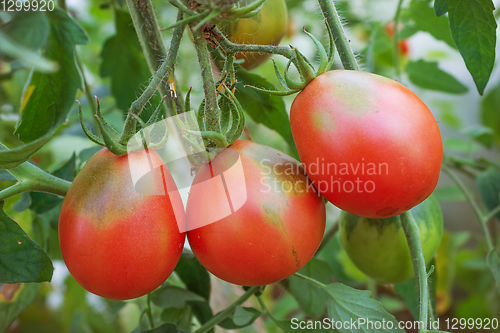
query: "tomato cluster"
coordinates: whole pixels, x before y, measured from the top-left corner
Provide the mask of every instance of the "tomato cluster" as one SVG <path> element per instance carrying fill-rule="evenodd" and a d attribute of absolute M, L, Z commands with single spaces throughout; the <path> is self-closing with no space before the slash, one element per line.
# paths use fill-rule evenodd
<path fill-rule="evenodd" d="M 432 258 L 440 241 L 443 224 L 439 204 L 430 196 L 438 182 L 443 152 L 440 131 L 431 111 L 414 93 L 398 82 L 370 73 L 337 70 L 323 73 L 310 82 L 294 99 L 290 112 L 291 129 L 302 164 L 278 150 L 249 141 L 238 140 L 199 168 L 190 191 L 185 213 L 174 181 L 160 157 L 152 149 L 119 157 L 104 149 L 91 158 L 73 182 L 62 207 L 59 225 L 61 251 L 71 274 L 86 290 L 111 299 L 128 299 L 138 297 L 154 290 L 172 273 L 181 255 L 186 234 L 193 253 L 205 268 L 218 277 L 231 283 L 248 286 L 266 285 L 287 278 L 302 268 L 316 252 L 323 237 L 326 215 L 323 197 L 343 210 L 340 223 L 340 238 L 347 253 L 360 270 L 376 280 L 385 283 L 396 283 L 412 277 L 413 271 L 409 251 L 398 215 L 410 210 L 418 223 L 426 262 Z M 286 15 L 278 15 L 284 22 L 266 19 L 275 11 L 286 13 L 284 0 L 267 0 L 259 14 L 251 18 L 220 23 L 223 29 L 236 43 L 278 44 L 284 33 Z M 243 68 L 252 69 L 267 57 L 244 55 Z M 143 176 L 138 183 L 134 176 L 135 172 Z"/>

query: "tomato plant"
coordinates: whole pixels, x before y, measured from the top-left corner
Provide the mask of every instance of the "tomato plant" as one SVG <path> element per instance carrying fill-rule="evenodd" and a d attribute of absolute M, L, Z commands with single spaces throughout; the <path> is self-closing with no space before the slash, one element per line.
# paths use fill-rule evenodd
<path fill-rule="evenodd" d="M 341 209 L 360 216 L 372 218 L 381 218 L 395 216 L 415 206 L 427 198 L 437 185 L 443 154 L 442 140 L 438 126 L 430 110 L 413 92 L 396 81 L 369 73 L 349 71 L 331 71 L 317 77 L 294 99 L 290 112 L 292 131 L 300 157 L 306 168 L 308 175 L 325 198 Z"/>
<path fill-rule="evenodd" d="M 393 1 L 271 0 L 170 0 L 80 1 L 49 0 L 43 1 L 0 1 L 0 332 L 95 332 L 118 333 L 182 332 L 201 333 L 243 329 L 247 332 L 308 331 L 355 331 L 428 332 L 498 330 L 500 314 L 500 241 L 498 237 L 500 173 L 499 70 L 495 67 L 499 0 L 464 1 L 424 0 Z M 398 325 L 419 322 L 418 330 Z M 273 62 L 258 66 L 272 56 Z"/>
<path fill-rule="evenodd" d="M 339 229 L 341 242 L 349 257 L 361 271 L 376 280 L 383 283 L 397 283 L 411 278 L 414 272 L 411 257 L 399 216 L 383 219 L 373 219 L 360 217 L 343 211 L 341 216 Z M 439 246 L 443 231 L 443 219 L 439 203 L 431 196 L 423 202 L 410 210 L 419 228 L 419 233 L 425 260 L 428 265 L 432 259 Z"/>
<path fill-rule="evenodd" d="M 110 299 L 121 300 L 135 298 L 151 292 L 164 282 L 174 269 L 180 257 L 184 244 L 185 234 L 179 232 L 175 213 L 183 215 L 183 208 L 171 175 L 166 167 L 146 175 L 140 186 L 154 193 L 169 192 L 169 195 L 149 195 L 138 192 L 134 186 L 131 172 L 137 173 L 141 169 L 148 170 L 150 158 L 154 164 L 162 165 L 164 161 L 153 151 L 133 153 L 118 158 L 106 149 L 102 149 L 89 160 L 73 182 L 63 203 L 59 220 L 59 238 L 62 255 L 69 270 L 78 283 L 90 292 Z M 131 166 L 138 169 L 131 170 Z"/>
<path fill-rule="evenodd" d="M 286 31 L 288 13 L 285 0 L 266 0 L 263 5 L 259 13 L 249 18 L 232 19 L 225 20 L 218 24 L 223 31 L 233 43 L 244 44 L 278 45 L 284 36 Z M 258 66 L 267 60 L 269 56 L 263 53 L 237 53 L 235 58 L 243 60 L 241 66 L 246 69 L 250 70 Z"/>
<path fill-rule="evenodd" d="M 309 182 L 298 162 L 285 154 L 272 148 L 248 141 L 238 140 L 229 148 L 218 154 L 213 161 L 199 169 L 190 192 L 187 207 L 187 223 L 190 230 L 187 235 L 192 251 L 203 266 L 216 276 L 231 283 L 248 286 L 257 286 L 269 284 L 286 278 L 299 270 L 309 261 L 316 251 L 321 241 L 325 226 L 325 207 L 321 198 Z M 246 200 L 240 209 L 232 208 L 229 215 L 213 223 L 203 226 L 210 217 L 213 210 L 222 210 L 228 198 L 235 204 L 235 198 L 244 198 L 246 195 Z M 225 178 L 226 187 L 215 188 L 209 191 L 196 185 L 221 176 Z M 237 163 L 241 163 L 242 173 L 225 172 Z M 237 181 L 243 177 L 246 186 L 226 189 Z"/>

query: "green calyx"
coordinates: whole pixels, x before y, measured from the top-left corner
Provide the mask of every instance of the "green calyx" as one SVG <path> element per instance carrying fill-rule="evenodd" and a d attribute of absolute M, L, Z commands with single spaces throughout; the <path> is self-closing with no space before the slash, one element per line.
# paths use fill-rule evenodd
<path fill-rule="evenodd" d="M 158 126 L 158 121 L 161 110 L 161 103 L 157 108 L 146 124 L 139 116 L 138 116 L 129 110 L 129 116 L 134 122 L 138 122 L 141 127 L 141 131 L 122 134 L 118 133 L 114 128 L 107 123 L 102 113 L 101 114 L 99 99 L 95 96 L 97 107 L 94 116 L 98 125 L 100 133 L 100 136 L 93 134 L 86 126 L 83 119 L 83 115 L 81 105 L 79 101 L 76 102 L 79 104 L 79 117 L 82 128 L 87 137 L 93 142 L 106 148 L 116 155 L 121 156 L 125 155 L 132 151 L 152 148 L 155 149 L 159 148 L 165 144 L 167 137 L 166 126 L 165 129 L 165 133 L 156 143 L 151 143 L 150 130 L 156 126 Z M 140 135 L 141 141 L 135 140 L 137 135 Z M 123 138 L 127 138 L 126 142 L 123 142 Z"/>
<path fill-rule="evenodd" d="M 224 83 L 225 77 L 217 85 L 223 88 L 218 94 L 218 106 L 220 113 L 221 133 L 209 129 L 205 119 L 206 114 L 205 101 L 202 101 L 196 116 L 191 112 L 186 112 L 183 120 L 176 116 L 176 123 L 179 128 L 187 147 L 188 152 L 191 156 L 190 159 L 194 166 L 198 166 L 211 160 L 220 149 L 226 148 L 239 138 L 243 131 L 245 122 L 244 118 L 243 109 L 232 91 L 235 86 L 229 87 Z M 190 99 L 191 88 L 186 95 L 185 104 L 185 110 L 191 110 Z"/>
<path fill-rule="evenodd" d="M 284 75 L 281 75 L 275 61 L 271 58 L 273 62 L 277 79 L 285 90 L 270 90 L 249 85 L 244 86 L 272 95 L 281 96 L 290 95 L 301 91 L 313 80 L 318 76 L 328 71 L 332 67 L 334 60 L 334 54 L 335 50 L 334 45 L 334 37 L 330 27 L 326 24 L 329 36 L 329 51 L 328 53 L 323 45 L 311 34 L 304 29 L 303 30 L 311 39 L 317 48 L 319 56 L 319 64 L 317 69 L 315 72 L 312 65 L 306 57 L 297 49 L 290 45 L 290 47 L 296 55 L 288 61 L 284 71 Z M 295 65 L 301 77 L 301 81 L 292 80 L 289 76 L 289 69 L 292 63 Z"/>

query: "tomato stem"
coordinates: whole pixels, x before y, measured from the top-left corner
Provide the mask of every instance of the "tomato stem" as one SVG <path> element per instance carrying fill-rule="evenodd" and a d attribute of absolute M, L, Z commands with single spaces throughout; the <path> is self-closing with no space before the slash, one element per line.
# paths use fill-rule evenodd
<path fill-rule="evenodd" d="M 127 4 L 131 15 L 136 32 L 149 67 L 152 74 L 155 75 L 156 72 L 164 62 L 169 62 L 171 57 L 177 58 L 177 51 L 173 52 L 182 37 L 182 33 L 183 29 L 178 30 L 174 30 L 171 42 L 168 57 L 165 45 L 162 38 L 151 0 L 127 0 Z M 168 96 L 164 101 L 169 115 L 173 115 L 172 103 L 176 102 L 178 110 L 183 110 L 183 99 L 181 94 L 177 91 L 177 98 L 174 99 L 169 93 L 169 85 L 166 79 L 161 82 L 159 89 L 162 96 Z"/>
<path fill-rule="evenodd" d="M 205 118 L 206 130 L 221 133 L 221 126 L 220 122 L 221 114 L 217 99 L 217 89 L 211 67 L 210 58 L 207 46 L 207 42 L 200 31 L 194 30 L 192 32 L 194 44 L 196 49 L 202 76 L 205 99 Z M 194 26 L 189 25 L 192 30 Z"/>
<path fill-rule="evenodd" d="M 360 70 L 359 66 L 357 62 L 349 41 L 346 36 L 341 21 L 334 4 L 332 0 L 317 0 L 320 6 L 324 16 L 327 20 L 328 25 L 330 26 L 335 37 L 335 44 L 338 50 L 343 65 L 346 70 Z"/>
<path fill-rule="evenodd" d="M 401 219 L 401 223 L 408 243 L 412 260 L 417 287 L 419 294 L 419 320 L 421 323 L 418 333 L 427 332 L 429 297 L 427 278 L 425 264 L 419 232 L 419 228 L 410 211 L 407 211 L 400 215 Z"/>
<path fill-rule="evenodd" d="M 236 53 L 240 52 L 251 53 L 259 53 L 276 54 L 281 55 L 285 57 L 294 61 L 296 58 L 295 52 L 292 48 L 288 47 L 269 45 L 247 44 L 239 44 L 233 43 L 227 39 L 221 31 L 215 26 L 214 31 L 217 36 L 215 39 L 216 43 L 223 49 L 225 53 Z"/>
<path fill-rule="evenodd" d="M 255 286 L 250 288 L 239 298 L 227 308 L 219 313 L 204 324 L 193 333 L 200 333 L 209 331 L 213 327 L 225 319 L 232 315 L 237 306 L 241 305 L 243 303 L 258 291 L 260 290 L 261 286 Z"/>
<path fill-rule="evenodd" d="M 46 172 L 34 165 L 28 162 L 25 162 L 14 168 L 6 170 L 19 181 L 16 184 L 0 191 L 0 200 L 5 200 L 5 199 L 18 194 L 29 191 L 42 192 L 49 193 L 61 196 L 65 196 L 71 184 L 72 183 L 52 175 Z M 7 150 L 7 148 L 0 142 L 0 150 Z"/>
<path fill-rule="evenodd" d="M 486 238 L 487 245 L 490 252 L 495 249 L 487 224 L 489 220 L 495 216 L 500 211 L 500 207 L 495 208 L 494 210 L 486 214 L 484 214 L 475 201 L 472 195 L 468 189 L 465 185 L 453 171 L 447 166 L 443 164 L 442 169 L 454 182 L 459 188 L 462 192 L 471 206 L 477 218 L 480 223 Z"/>
<path fill-rule="evenodd" d="M 147 87 L 138 99 L 133 102 L 130 109 L 132 114 L 139 116 L 145 106 L 159 88 L 164 97 L 167 102 L 170 115 L 174 115 L 172 103 L 175 102 L 177 108 L 179 103 L 173 100 L 174 96 L 175 95 L 168 92 L 170 88 L 166 79 L 167 76 L 173 76 L 173 71 L 179 48 L 180 42 L 182 38 L 185 25 L 181 24 L 174 29 L 169 51 L 165 61 L 163 61 L 157 71 L 155 66 L 154 75 L 153 75 Z M 129 139 L 135 134 L 136 124 L 136 119 L 130 113 L 126 119 L 123 131 L 120 140 L 121 144 L 126 145 Z M 183 19 L 182 12 L 179 12 L 177 19 L 178 22 Z M 155 64 L 150 64 L 150 68 L 157 65 Z M 134 7 L 130 3 L 129 6 Z M 183 106 L 183 102 L 179 104 Z M 155 17 L 153 22 L 156 22 Z M 134 20 L 134 26 L 136 21 Z"/>
<path fill-rule="evenodd" d="M 396 73 L 396 77 L 399 82 L 400 80 L 400 74 L 399 53 L 399 31 L 398 27 L 400 19 L 401 8 L 402 6 L 403 0 L 399 0 L 399 1 L 395 15 L 394 22 L 394 33 L 393 60 Z"/>

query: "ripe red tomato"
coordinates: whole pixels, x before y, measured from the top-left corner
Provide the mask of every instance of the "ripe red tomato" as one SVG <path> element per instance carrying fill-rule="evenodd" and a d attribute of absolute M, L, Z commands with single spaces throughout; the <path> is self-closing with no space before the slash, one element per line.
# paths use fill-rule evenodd
<path fill-rule="evenodd" d="M 195 177 L 189 196 L 187 206 L 188 240 L 193 252 L 202 265 L 219 278 L 234 284 L 249 286 L 265 285 L 279 281 L 297 272 L 311 259 L 320 244 L 324 232 L 326 216 L 323 200 L 310 184 L 300 165 L 296 160 L 277 150 L 249 141 L 239 140 L 217 155 L 213 161 L 201 167 Z"/>
<path fill-rule="evenodd" d="M 286 4 L 285 0 L 266 0 L 263 5 L 259 13 L 249 18 L 241 19 L 228 19 L 221 21 L 218 25 L 231 42 L 241 44 L 278 45 L 285 34 L 286 30 L 288 17 Z M 255 68 L 267 60 L 270 55 L 261 53 L 236 53 L 236 59 L 245 59 L 241 66 L 248 70 Z M 250 1 L 243 0 L 242 3 L 250 3 Z"/>
<path fill-rule="evenodd" d="M 400 83 L 384 77 L 364 72 L 339 70 L 327 72 L 314 79 L 293 101 L 290 112 L 292 133 L 301 159 L 308 175 L 321 194 L 336 206 L 355 215 L 372 218 L 383 218 L 398 215 L 420 203 L 432 193 L 438 181 L 443 153 L 442 140 L 438 126 L 431 112 L 419 97 Z"/>
<path fill-rule="evenodd" d="M 399 216 L 383 219 L 375 219 L 363 218 L 343 211 L 340 220 L 339 231 L 341 242 L 348 255 L 354 263 L 363 273 L 382 283 L 399 283 L 412 277 L 414 272 L 409 249 Z M 411 209 L 414 218 L 419 228 L 419 233 L 424 257 L 426 264 L 430 263 L 439 246 L 443 232 L 443 218 L 438 201 L 432 195 L 425 201 Z"/>
<path fill-rule="evenodd" d="M 157 153 L 153 151 L 131 153 L 121 157 L 116 156 L 106 149 L 102 149 L 89 160 L 74 180 L 64 200 L 59 221 L 59 240 L 63 258 L 71 274 L 80 285 L 90 292 L 109 299 L 120 300 L 135 298 L 151 292 L 167 279 L 174 269 L 181 255 L 185 239 L 185 233 L 180 233 L 176 221 L 176 216 L 181 219 L 184 217 L 182 203 L 172 176 Z M 145 174 L 151 170 L 150 165 L 162 166 L 141 179 L 135 189 L 129 164 L 133 165 L 134 173 Z M 168 191 L 168 195 L 160 195 Z"/>

